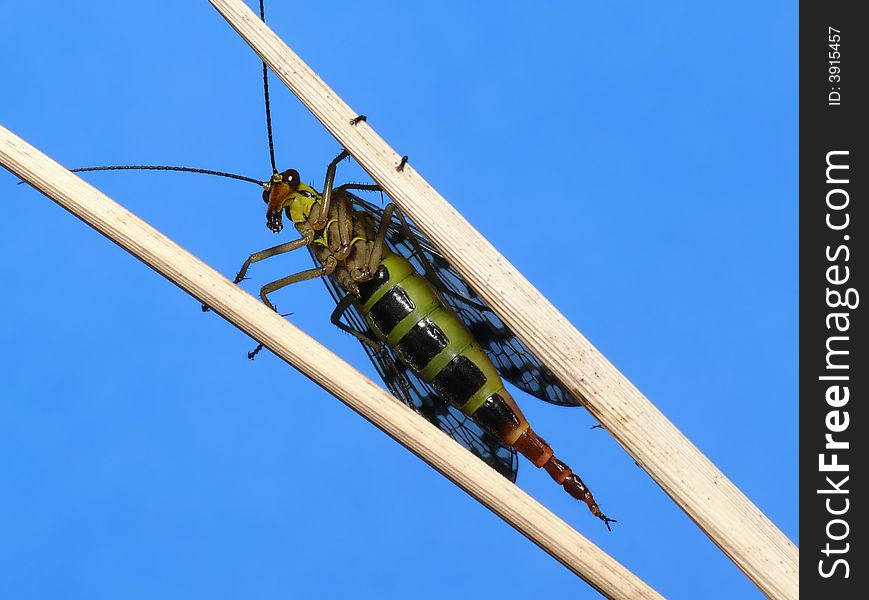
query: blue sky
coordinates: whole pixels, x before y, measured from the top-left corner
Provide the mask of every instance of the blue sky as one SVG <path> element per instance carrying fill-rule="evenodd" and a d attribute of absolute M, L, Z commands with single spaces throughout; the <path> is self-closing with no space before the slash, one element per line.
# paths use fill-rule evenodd
<path fill-rule="evenodd" d="M 793 540 L 797 542 L 797 3 L 552 3 L 543 11 L 518 3 L 333 3 L 276 3 L 266 6 L 272 27 L 490 240 Z M 0 298 L 4 392 L 0 404 L 0 589 L 7 598 L 122 598 L 455 597 L 508 594 L 594 598 L 597 594 L 507 525 L 359 417 L 271 355 L 247 362 L 252 341 L 52 203 L 2 171 L 0 181 L 5 212 L 0 228 L 5 293 Z M 115 5 L 4 2 L 0 34 L 0 122 L 69 167 L 104 164 L 162 163 L 228 170 L 264 179 L 269 173 L 258 59 L 205 1 Z M 588 482 L 605 511 L 620 520 L 612 534 L 530 464 L 521 463 L 518 484 L 660 591 L 671 598 L 761 598 L 760 593 L 603 431 L 583 410 L 558 408 L 518 394 L 531 423 Z M 95 173 L 89 180 L 230 277 L 249 253 L 281 241 L 265 228 L 260 195 L 246 184 L 192 175 Z M 272 84 L 279 168 L 293 167 L 316 186 L 339 146 L 276 80 Z M 275 301 L 302 328 L 372 375 L 361 347 L 328 323 L 328 297 L 319 281 L 285 290 Z M 310 265 L 301 253 L 254 267 L 248 289 Z M 357 166 L 342 164 L 337 179 L 364 180 Z"/>

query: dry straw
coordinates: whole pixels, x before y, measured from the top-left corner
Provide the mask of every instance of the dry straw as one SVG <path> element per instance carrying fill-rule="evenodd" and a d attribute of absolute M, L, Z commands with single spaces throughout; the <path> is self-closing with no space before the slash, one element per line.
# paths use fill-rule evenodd
<path fill-rule="evenodd" d="M 653 599 L 661 597 L 634 575 L 537 502 L 348 364 L 220 274 L 90 185 L 0 126 L 0 163 L 180 287 L 210 307 L 316 382 L 476 498 L 605 595 L 615 598 Z"/>
<path fill-rule="evenodd" d="M 427 235 L 475 289 L 530 348 L 576 396 L 586 400 L 588 408 L 640 466 L 645 469 L 666 492 L 766 595 L 775 598 L 798 598 L 798 548 L 666 418 L 643 394 L 583 337 L 520 273 L 410 166 L 397 172 L 400 157 L 367 123 L 349 124 L 356 114 L 240 0 L 209 0 L 275 73 Z"/>
<path fill-rule="evenodd" d="M 430 186 L 408 165 L 401 173 L 395 169 L 401 159 L 366 123 L 349 124 L 355 113 L 239 0 L 209 0 L 280 78 L 431 239 L 478 292 L 530 348 L 588 408 L 625 449 L 769 598 L 798 598 L 798 549 L 520 274 Z M 157 231 L 0 126 L 0 160 L 2 164 L 259 341 L 452 480 L 606 596 L 626 599 L 659 598 L 656 592 L 533 499 L 499 475 L 335 355 Z"/>

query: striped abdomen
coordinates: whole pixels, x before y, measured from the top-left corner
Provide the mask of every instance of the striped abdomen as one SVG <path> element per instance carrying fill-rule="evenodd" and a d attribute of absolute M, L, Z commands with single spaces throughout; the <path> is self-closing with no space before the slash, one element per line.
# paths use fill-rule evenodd
<path fill-rule="evenodd" d="M 528 423 L 505 388 L 496 368 L 458 316 L 440 300 L 433 286 L 415 270 L 407 260 L 393 253 L 386 253 L 374 278 L 360 285 L 359 307 L 376 334 L 395 350 L 402 361 L 435 389 L 443 399 L 464 412 L 508 445 L 513 445 L 528 428 Z"/>
<path fill-rule="evenodd" d="M 591 493 L 579 477 L 564 463 L 555 457 L 552 448 L 534 432 L 504 385 L 494 365 L 456 313 L 441 301 L 434 287 L 404 258 L 384 249 L 384 255 L 374 279 L 359 284 L 358 307 L 375 333 L 396 351 L 401 360 L 439 393 L 443 399 L 458 408 L 507 445 L 515 448 L 536 466 L 541 467 L 572 496 L 586 503 L 593 514 L 608 524 L 612 520 L 602 514 Z"/>

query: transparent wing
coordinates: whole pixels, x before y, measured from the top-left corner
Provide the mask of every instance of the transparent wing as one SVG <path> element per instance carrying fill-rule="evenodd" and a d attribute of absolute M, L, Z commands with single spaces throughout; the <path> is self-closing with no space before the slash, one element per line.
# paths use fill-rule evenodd
<path fill-rule="evenodd" d="M 495 365 L 502 377 L 520 389 L 540 399 L 553 404 L 568 406 L 582 406 L 581 402 L 565 389 L 550 370 L 531 352 L 473 290 L 451 266 L 445 258 L 417 228 L 407 224 L 439 281 L 431 282 L 444 292 L 443 297 L 465 323 Z M 387 243 L 392 250 L 408 259 L 421 274 L 428 276 L 412 242 L 408 239 L 403 226 L 396 215 L 392 217 L 387 236 Z M 383 209 L 351 194 L 356 209 L 370 213 L 378 225 L 383 217 Z"/>
<path fill-rule="evenodd" d="M 484 431 L 477 423 L 446 402 L 424 381 L 400 362 L 391 348 L 387 347 L 389 358 L 377 352 L 370 346 L 360 342 L 389 390 L 393 394 L 494 469 L 510 480 L 515 482 L 518 466 L 516 451 L 502 444 L 498 439 Z M 365 320 L 355 307 L 351 306 L 344 313 L 342 319 L 349 326 L 376 339 Z M 344 296 L 335 279 L 331 276 L 323 279 L 336 304 Z"/>

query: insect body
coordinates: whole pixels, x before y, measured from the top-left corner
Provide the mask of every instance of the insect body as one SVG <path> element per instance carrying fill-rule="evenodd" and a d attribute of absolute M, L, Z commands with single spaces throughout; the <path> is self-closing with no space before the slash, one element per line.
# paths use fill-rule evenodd
<path fill-rule="evenodd" d="M 418 230 L 411 227 L 396 206 L 390 204 L 382 211 L 352 194 L 351 189 L 375 190 L 376 186 L 347 185 L 332 189 L 336 165 L 347 155 L 344 151 L 328 167 L 323 194 L 300 181 L 298 172 L 292 169 L 275 175 L 266 186 L 267 226 L 276 233 L 282 229 L 282 213 L 291 219 L 301 238 L 250 256 L 236 277 L 236 282 L 243 280 L 251 263 L 307 245 L 318 267 L 263 286 L 260 297 L 271 307 L 268 294 L 291 283 L 322 276 L 338 302 L 331 321 L 358 338 L 370 355 L 393 393 L 418 410 L 511 480 L 516 473 L 515 450 L 524 455 L 537 467 L 541 467 L 572 496 L 586 503 L 593 514 L 607 523 L 614 521 L 603 514 L 585 484 L 566 464 L 554 456 L 553 450 L 531 427 L 506 387 L 487 350 L 496 357 L 506 377 L 519 381 L 517 385 L 545 400 L 563 404 L 578 404 L 477 297 L 469 298 L 470 290 Z M 479 336 L 493 338 L 485 349 L 460 316 L 463 311 Z M 451 289 L 438 273 L 448 279 L 465 287 L 461 290 Z M 420 265 L 425 275 L 416 270 L 411 260 Z M 496 349 L 500 342 L 513 350 Z"/>
<path fill-rule="evenodd" d="M 470 287 L 418 229 L 411 226 L 393 203 L 382 209 L 359 198 L 352 191 L 380 191 L 377 185 L 348 184 L 332 189 L 337 166 L 349 154 L 344 150 L 327 168 L 322 193 L 301 182 L 299 173 L 292 169 L 279 173 L 275 165 L 268 94 L 267 69 L 262 65 L 272 176 L 267 182 L 229 173 L 185 167 L 157 166 L 88 167 L 74 171 L 123 170 L 163 170 L 192 172 L 229 177 L 262 185 L 267 227 L 275 233 L 282 231 L 284 215 L 291 220 L 300 238 L 250 255 L 235 277 L 235 284 L 244 280 L 251 264 L 306 246 L 317 266 L 267 284 L 259 290 L 262 301 L 274 309 L 267 295 L 295 282 L 322 278 L 337 304 L 331 322 L 358 339 L 391 392 L 511 481 L 516 481 L 517 451 L 548 473 L 569 495 L 586 503 L 592 513 L 607 524 L 614 521 L 603 514 L 583 481 L 564 463 L 555 457 L 552 448 L 534 432 L 504 384 L 503 379 L 539 399 L 558 405 L 579 406 L 580 402 L 564 389 L 551 372 L 536 358 Z M 402 157 L 396 168 L 402 170 L 408 157 Z M 350 122 L 355 125 L 366 119 L 361 116 Z M 262 346 L 248 355 L 252 359 Z M 265 16 L 261 0 L 260 17 Z"/>
<path fill-rule="evenodd" d="M 574 497 L 584 501 L 595 515 L 607 522 L 590 492 L 579 477 L 565 464 L 555 457 L 549 445 L 534 432 L 506 388 L 494 365 L 458 316 L 441 300 L 434 287 L 414 270 L 408 260 L 388 252 L 382 259 L 374 277 L 360 286 L 359 309 L 380 338 L 394 348 L 401 359 L 437 391 L 444 400 L 470 417 L 505 445 L 516 449 L 539 467 L 545 468 L 552 478 Z"/>
<path fill-rule="evenodd" d="M 512 482 L 517 474 L 517 451 L 546 472 L 573 497 L 585 502 L 593 514 L 608 524 L 615 521 L 604 515 L 585 484 L 532 429 L 501 379 L 538 398 L 557 405 L 576 406 L 581 405 L 485 304 L 417 228 L 411 226 L 393 203 L 382 209 L 357 197 L 350 190 L 380 191 L 377 185 L 348 184 L 332 189 L 337 164 L 349 155 L 344 151 L 328 167 L 322 193 L 303 183 L 295 169 L 277 173 L 267 182 L 232 174 L 185 167 L 148 166 L 90 167 L 76 171 L 117 170 L 165 170 L 193 172 L 241 179 L 263 186 L 267 227 L 276 233 L 283 229 L 283 215 L 289 218 L 302 237 L 250 255 L 235 277 L 235 284 L 244 280 L 251 264 L 306 246 L 317 266 L 264 285 L 259 292 L 264 303 L 275 309 L 267 295 L 293 283 L 321 277 L 337 304 L 331 316 L 332 323 L 358 339 L 391 392 Z M 260 344 L 248 357 L 252 358 L 263 348 Z"/>

